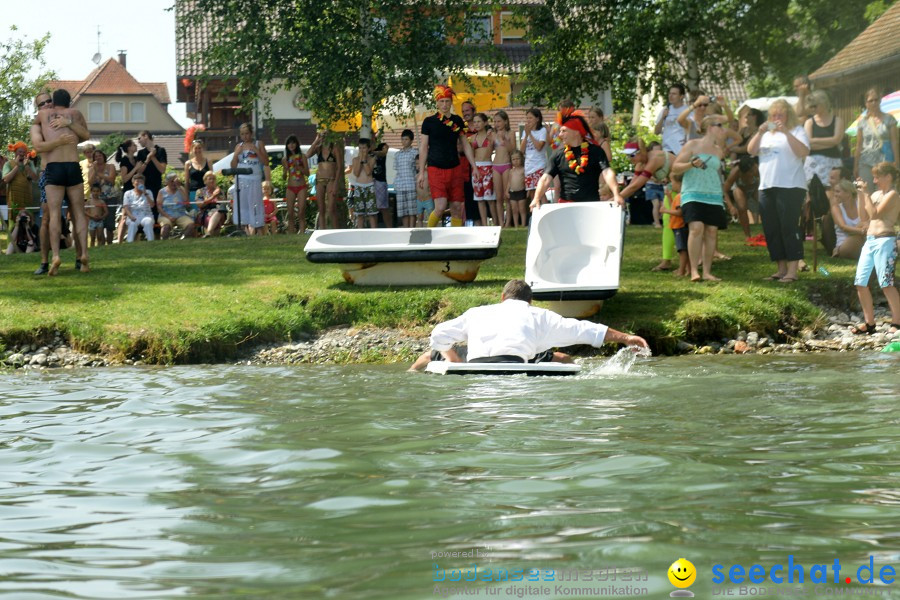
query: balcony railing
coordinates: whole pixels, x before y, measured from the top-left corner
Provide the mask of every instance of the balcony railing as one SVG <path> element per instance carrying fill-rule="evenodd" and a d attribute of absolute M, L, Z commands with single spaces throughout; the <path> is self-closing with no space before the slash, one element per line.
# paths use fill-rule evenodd
<path fill-rule="evenodd" d="M 204 141 L 207 152 L 223 152 L 226 154 L 232 151 L 237 143 L 240 141 L 238 130 L 236 129 L 208 129 L 197 134 L 196 138 Z"/>

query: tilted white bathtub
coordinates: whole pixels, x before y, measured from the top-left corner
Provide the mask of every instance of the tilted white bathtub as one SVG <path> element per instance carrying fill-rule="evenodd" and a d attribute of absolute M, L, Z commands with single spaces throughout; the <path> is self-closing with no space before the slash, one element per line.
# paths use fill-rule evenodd
<path fill-rule="evenodd" d="M 345 281 L 359 285 L 427 285 L 471 282 L 476 278 L 481 262 L 497 255 L 500 239 L 501 227 L 454 227 L 450 228 L 405 228 L 320 230 L 313 233 L 304 249 L 307 259 L 314 263 L 335 263 L 340 265 Z"/>
<path fill-rule="evenodd" d="M 624 226 L 624 212 L 615 202 L 586 202 L 545 205 L 533 213 L 527 246 L 525 279 L 532 287 L 534 299 L 551 301 L 551 308 L 564 316 L 588 316 L 597 312 L 605 299 L 612 297 L 618 290 L 622 253 Z"/>

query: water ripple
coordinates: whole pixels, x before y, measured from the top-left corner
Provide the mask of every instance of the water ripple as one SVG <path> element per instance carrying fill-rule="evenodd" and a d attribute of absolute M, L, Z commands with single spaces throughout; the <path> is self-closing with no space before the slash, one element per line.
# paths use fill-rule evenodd
<path fill-rule="evenodd" d="M 491 566 L 553 568 L 641 567 L 653 574 L 646 587 L 659 596 L 669 592 L 662 574 L 674 556 L 690 554 L 695 563 L 778 561 L 790 552 L 807 561 L 864 556 L 875 548 L 886 562 L 900 557 L 900 496 L 896 491 L 898 439 L 896 360 L 879 356 L 690 357 L 641 359 L 622 353 L 611 359 L 586 361 L 583 374 L 574 378 L 443 377 L 406 374 L 400 367 L 192 367 L 5 374 L 0 397 L 0 596 L 23 598 L 229 598 L 234 597 L 396 599 L 432 597 L 432 551 L 489 547 Z M 441 565 L 460 569 L 467 562 L 449 560 Z"/>

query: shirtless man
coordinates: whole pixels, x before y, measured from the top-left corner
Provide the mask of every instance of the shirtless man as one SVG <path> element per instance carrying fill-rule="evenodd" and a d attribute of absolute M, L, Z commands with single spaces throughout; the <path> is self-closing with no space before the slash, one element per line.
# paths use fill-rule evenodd
<path fill-rule="evenodd" d="M 53 95 L 53 110 L 38 111 L 37 124 L 32 127 L 32 143 L 36 150 L 44 154 L 46 179 L 45 187 L 50 221 L 49 233 L 52 257 L 48 274 L 55 277 L 62 262 L 59 254 L 61 222 L 61 209 L 63 198 L 67 196 L 72 217 L 76 250 L 79 259 L 81 272 L 89 272 L 89 262 L 87 250 L 87 219 L 84 208 L 85 198 L 77 143 L 89 137 L 85 119 L 79 110 L 69 108 L 70 96 L 66 90 L 56 90 Z"/>
<path fill-rule="evenodd" d="M 41 265 L 34 273 L 34 275 L 44 275 L 48 273 L 49 269 L 49 252 L 50 248 L 49 237 L 49 227 L 50 219 L 46 212 L 45 177 L 45 173 L 42 166 L 46 164 L 46 158 L 41 154 L 42 171 L 40 177 L 41 199 L 41 221 L 39 237 L 40 241 Z M 38 111 L 48 111 L 53 109 L 53 102 L 50 92 L 45 90 L 38 93 L 34 101 Z M 30 132 L 33 141 L 35 135 L 41 136 L 39 115 L 35 115 Z"/>
<path fill-rule="evenodd" d="M 888 333 L 892 335 L 900 332 L 900 293 L 894 283 L 894 271 L 897 255 L 895 227 L 900 219 L 900 197 L 895 189 L 900 173 L 893 163 L 882 162 L 871 169 L 877 190 L 868 195 L 866 182 L 858 178 L 856 182 L 861 219 L 868 215 L 869 221 L 865 241 L 858 264 L 854 282 L 864 317 L 864 323 L 850 329 L 854 334 L 872 334 L 876 328 L 873 301 L 868 285 L 873 269 L 888 303 L 892 318 Z"/>

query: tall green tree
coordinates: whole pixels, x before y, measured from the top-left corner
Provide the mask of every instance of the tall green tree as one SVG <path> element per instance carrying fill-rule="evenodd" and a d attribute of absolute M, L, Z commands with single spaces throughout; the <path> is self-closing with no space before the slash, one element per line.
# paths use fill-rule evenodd
<path fill-rule="evenodd" d="M 45 66 L 43 54 L 49 39 L 49 34 L 37 40 L 27 41 L 17 34 L 17 27 L 10 26 L 11 39 L 0 42 L 0 131 L 4 137 L 3 146 L 15 140 L 29 141 L 30 122 L 34 111 L 33 100 L 38 91 L 55 75 L 51 72 L 43 70 Z M 35 76 L 32 74 L 36 69 L 39 73 Z"/>
<path fill-rule="evenodd" d="M 119 132 L 115 132 L 106 135 L 97 146 L 97 149 L 103 151 L 108 158 L 114 155 L 120 144 L 124 142 L 127 139 L 123 133 Z"/>
<path fill-rule="evenodd" d="M 632 96 L 639 80 L 644 90 L 654 83 L 663 95 L 671 81 L 682 81 L 693 89 L 702 81 L 753 81 L 781 92 L 789 91 L 792 76 L 816 69 L 869 25 L 869 20 L 888 0 L 709 0 L 548 0 L 542 4 L 519 8 L 529 25 L 529 39 L 536 51 L 523 69 L 524 95 L 532 101 L 552 102 L 563 97 L 577 97 L 610 88 L 617 95 Z"/>
<path fill-rule="evenodd" d="M 196 55 L 208 74 L 233 75 L 245 107 L 279 89 L 298 89 L 304 98 L 304 105 L 324 124 L 335 123 L 362 112 L 361 136 L 370 134 L 373 110 L 408 111 L 417 103 L 427 101 L 434 85 L 449 74 L 463 74 L 465 67 L 490 53 L 489 45 L 461 45 L 454 43 L 476 33 L 465 16 L 473 4 L 462 0 L 444 0 L 438 3 L 417 3 L 406 0 L 180 0 L 176 3 L 180 35 L 189 35 L 192 28 L 202 26 L 210 27 L 210 45 Z"/>

